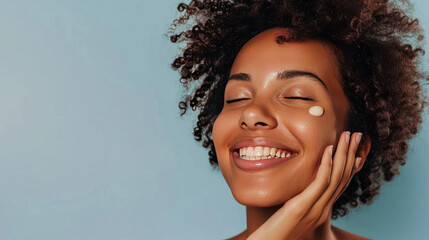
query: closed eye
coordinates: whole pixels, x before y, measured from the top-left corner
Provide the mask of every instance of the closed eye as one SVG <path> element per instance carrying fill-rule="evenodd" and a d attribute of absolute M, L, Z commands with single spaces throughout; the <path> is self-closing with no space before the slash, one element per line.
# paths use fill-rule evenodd
<path fill-rule="evenodd" d="M 248 100 L 251 98 L 242 98 L 238 99 L 228 100 L 225 102 L 228 104 L 236 102 L 243 100 Z"/>
<path fill-rule="evenodd" d="M 285 97 L 283 98 L 290 99 L 296 99 L 308 101 L 313 101 L 313 99 L 305 97 Z M 236 102 L 243 100 L 248 100 L 251 98 L 238 98 L 240 99 L 227 100 L 226 103 L 228 104 Z"/>
<path fill-rule="evenodd" d="M 297 99 L 309 101 L 313 101 L 313 99 L 305 97 L 285 97 L 283 98 L 290 99 Z"/>

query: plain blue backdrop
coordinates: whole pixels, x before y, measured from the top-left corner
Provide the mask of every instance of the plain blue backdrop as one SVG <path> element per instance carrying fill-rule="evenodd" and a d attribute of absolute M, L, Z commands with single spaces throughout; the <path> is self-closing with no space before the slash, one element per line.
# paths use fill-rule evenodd
<path fill-rule="evenodd" d="M 104 239 L 221 239 L 233 236 L 245 228 L 245 209 L 234 200 L 219 171 L 211 169 L 206 150 L 193 140 L 192 130 L 196 116 L 193 112 L 180 119 L 178 105 L 182 92 L 178 73 L 171 70 L 170 64 L 179 51 L 164 34 L 168 32 L 169 25 L 178 15 L 177 0 L 150 1 L 132 0 L 117 1 L 105 0 L 18 0 L 0 2 L 0 239 L 13 240 Z M 411 143 L 407 164 L 395 180 L 383 186 L 382 193 L 371 206 L 361 207 L 334 224 L 347 230 L 376 239 L 428 239 L 429 203 L 428 181 L 429 117 L 426 109 L 424 127 Z M 429 18 L 425 14 L 429 8 L 429 2 L 417 0 L 415 11 L 426 31 L 429 27 Z M 423 68 L 429 66 L 425 56 Z"/>

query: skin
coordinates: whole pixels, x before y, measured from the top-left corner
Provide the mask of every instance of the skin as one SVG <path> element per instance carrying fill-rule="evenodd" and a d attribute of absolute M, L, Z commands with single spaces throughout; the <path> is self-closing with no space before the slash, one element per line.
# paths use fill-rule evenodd
<path fill-rule="evenodd" d="M 231 68 L 229 80 L 225 90 L 225 100 L 223 109 L 213 125 L 213 138 L 220 169 L 235 199 L 246 207 L 247 229 L 232 239 L 366 239 L 332 226 L 330 222 L 330 213 L 334 202 L 346 188 L 351 178 L 363 165 L 370 149 L 370 139 L 365 137 L 360 144 L 357 140 L 361 134 L 344 132 L 349 103 L 340 85 L 341 80 L 337 59 L 329 43 L 316 40 L 296 41 L 278 44 L 275 37 L 281 34 L 291 34 L 288 29 L 274 28 L 260 33 L 242 47 Z M 234 163 L 230 149 L 235 139 L 242 137 L 265 137 L 298 151 L 298 155 L 282 163 L 267 169 L 250 172 L 239 169 Z M 310 73 L 317 76 L 320 80 L 308 75 L 296 76 L 281 80 L 277 75 L 283 71 L 298 71 Z M 308 108 L 318 105 L 323 107 L 325 113 L 321 116 L 309 115 Z M 238 80 L 237 74 L 247 74 L 248 81 Z M 231 103 L 225 102 L 236 99 L 242 99 Z M 294 99 L 290 97 L 302 97 L 306 99 Z M 331 144 L 333 149 L 331 155 L 329 151 Z"/>

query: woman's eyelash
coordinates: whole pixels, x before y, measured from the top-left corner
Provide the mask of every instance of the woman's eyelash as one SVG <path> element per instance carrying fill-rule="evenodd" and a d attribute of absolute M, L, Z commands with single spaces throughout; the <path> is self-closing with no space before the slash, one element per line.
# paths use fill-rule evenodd
<path fill-rule="evenodd" d="M 290 99 L 298 99 L 310 101 L 313 101 L 313 99 L 305 97 L 285 97 L 283 98 Z"/>
<path fill-rule="evenodd" d="M 283 98 L 290 99 L 297 99 L 309 101 L 313 101 L 313 99 L 305 97 L 285 97 Z M 251 98 L 241 98 L 237 99 L 227 100 L 226 103 L 229 103 L 227 104 L 237 102 L 243 100 L 247 100 Z"/>
<path fill-rule="evenodd" d="M 237 102 L 243 100 L 247 100 L 251 98 L 240 98 L 239 99 L 227 100 L 226 103 L 230 104 L 228 103 L 232 103 Z"/>

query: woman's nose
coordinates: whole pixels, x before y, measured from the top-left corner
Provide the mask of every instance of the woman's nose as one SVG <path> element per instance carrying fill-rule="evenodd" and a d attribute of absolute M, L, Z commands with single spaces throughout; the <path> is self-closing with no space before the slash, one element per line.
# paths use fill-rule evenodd
<path fill-rule="evenodd" d="M 254 103 L 245 108 L 242 113 L 239 122 L 240 127 L 244 129 L 256 130 L 263 129 L 268 130 L 277 127 L 277 120 L 267 104 L 263 102 Z"/>

